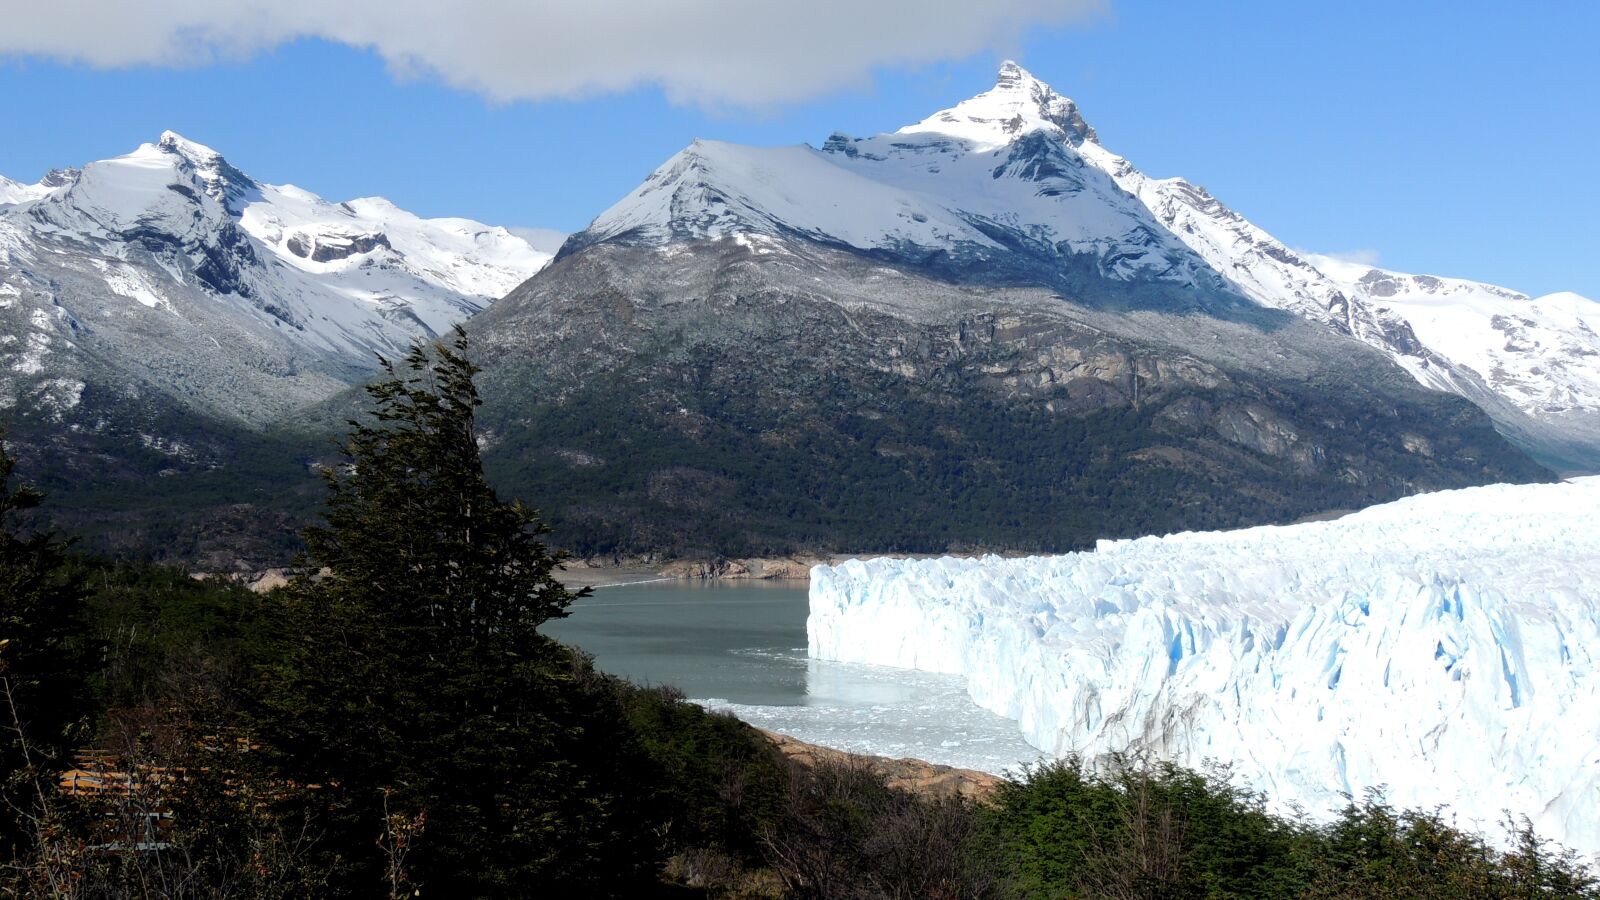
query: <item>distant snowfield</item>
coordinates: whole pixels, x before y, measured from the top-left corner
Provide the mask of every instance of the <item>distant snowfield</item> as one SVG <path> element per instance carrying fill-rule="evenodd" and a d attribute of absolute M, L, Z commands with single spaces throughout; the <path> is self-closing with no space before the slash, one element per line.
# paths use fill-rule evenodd
<path fill-rule="evenodd" d="M 1282 810 L 1294 803 L 1321 817 L 1380 785 L 1397 806 L 1448 806 L 1458 823 L 1498 838 L 1505 813 L 1528 817 L 1542 834 L 1594 855 L 1600 850 L 1600 632 L 1600 476 L 1547 485 L 1499 485 L 1411 497 L 1328 522 L 1104 542 L 1093 552 L 1042 558 L 853 561 L 812 571 L 808 652 L 815 658 L 960 674 L 977 704 L 1016 721 L 1028 742 L 1050 754 L 1146 752 L 1193 767 L 1210 760 L 1232 763 L 1239 782 L 1264 792 Z"/>
<path fill-rule="evenodd" d="M 253 323 L 244 327 L 301 348 L 336 353 L 362 368 L 370 368 L 373 353 L 402 351 L 414 339 L 444 333 L 533 275 L 551 260 L 554 250 L 534 248 L 560 243 L 556 232 L 508 229 L 459 218 L 421 218 L 378 196 L 334 203 L 295 186 L 259 183 L 230 165 L 219 152 L 169 131 L 129 154 L 58 172 L 31 186 L 0 177 L 0 229 L 15 234 L 16 252 L 0 245 L 0 273 L 17 268 L 12 258 L 37 260 L 47 253 L 58 266 L 83 259 L 99 273 L 110 292 L 179 319 L 195 315 L 181 300 L 195 288 Z M 232 281 L 223 288 L 207 284 L 197 270 L 212 271 L 214 281 Z"/>

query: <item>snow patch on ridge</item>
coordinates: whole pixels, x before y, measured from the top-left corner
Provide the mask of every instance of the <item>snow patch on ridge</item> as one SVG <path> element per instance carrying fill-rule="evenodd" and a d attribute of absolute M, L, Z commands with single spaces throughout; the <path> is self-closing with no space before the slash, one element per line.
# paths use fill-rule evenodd
<path fill-rule="evenodd" d="M 976 703 L 1017 721 L 1028 742 L 1052 754 L 1147 752 L 1194 767 L 1210 759 L 1236 763 L 1235 775 L 1276 802 L 1325 816 L 1367 788 L 1386 785 L 1398 806 L 1447 804 L 1464 825 L 1495 835 L 1505 810 L 1529 817 L 1541 833 L 1589 853 L 1600 853 L 1600 824 L 1591 813 L 1600 783 L 1600 528 L 1600 477 L 1549 485 L 1495 486 L 1423 495 L 1368 509 L 1332 522 L 1102 542 L 1094 552 L 1026 559 L 869 560 L 812 570 L 809 653 L 817 658 L 962 674 Z"/>
<path fill-rule="evenodd" d="M 295 186 L 263 184 L 238 171 L 217 151 L 170 131 L 128 154 L 56 173 L 32 187 L 0 179 L 0 204 L 17 204 L 0 212 L 0 251 L 22 253 L 43 242 L 65 239 L 75 242 L 75 253 L 97 251 L 92 264 L 107 277 L 111 291 L 152 307 L 161 305 L 160 271 L 139 271 L 134 250 L 169 243 L 192 262 L 232 255 L 238 262 L 240 287 L 282 310 L 311 345 L 339 350 L 364 363 L 373 349 L 387 350 L 406 344 L 409 321 L 438 334 L 517 286 L 549 262 L 552 255 L 504 228 L 458 218 L 424 219 L 378 197 L 334 203 Z M 151 261 L 176 281 L 184 282 L 183 266 L 163 257 Z M 269 254 L 255 253 L 241 243 L 240 229 Z"/>
<path fill-rule="evenodd" d="M 4 177 L 0 175 L 0 205 L 25 203 L 40 198 L 49 192 L 50 188 L 42 184 L 23 184 Z"/>
<path fill-rule="evenodd" d="M 826 155 L 806 146 L 757 148 L 700 139 L 662 166 L 628 196 L 596 219 L 586 231 L 593 241 L 630 233 L 657 240 L 678 236 L 713 239 L 753 230 L 769 233 L 795 232 L 814 239 L 865 248 L 891 246 L 902 242 L 933 246 L 964 242 L 999 250 L 994 241 L 932 199 L 839 168 Z"/>

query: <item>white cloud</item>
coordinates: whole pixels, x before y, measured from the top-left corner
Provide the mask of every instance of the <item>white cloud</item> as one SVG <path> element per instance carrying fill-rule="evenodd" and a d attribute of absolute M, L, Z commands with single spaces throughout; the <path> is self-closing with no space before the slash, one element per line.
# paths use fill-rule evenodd
<path fill-rule="evenodd" d="M 536 227 L 507 227 L 509 232 L 525 241 L 537 251 L 553 254 L 558 250 L 567 237 L 567 233 L 553 229 Z"/>
<path fill-rule="evenodd" d="M 1370 248 L 1359 248 L 1354 250 L 1316 254 L 1338 262 L 1369 267 L 1377 267 L 1380 263 L 1381 255 L 1378 250 Z"/>
<path fill-rule="evenodd" d="M 1352 281 L 1358 280 L 1380 264 L 1380 254 L 1378 250 L 1369 248 L 1361 248 L 1342 252 L 1323 253 L 1301 249 L 1294 250 L 1324 274 L 1337 280 Z"/>
<path fill-rule="evenodd" d="M 244 57 L 298 38 L 318 38 L 373 50 L 400 76 L 429 75 L 500 101 L 580 96 L 656 83 L 676 102 L 748 106 L 799 100 L 866 82 L 874 68 L 915 65 L 1013 47 L 1031 27 L 1067 24 L 1102 11 L 1105 0 L 516 0 L 150 0 L 136 4 L 127 0 L 0 0 L 0 54 L 54 58 L 99 67 L 204 65 L 219 58 Z"/>

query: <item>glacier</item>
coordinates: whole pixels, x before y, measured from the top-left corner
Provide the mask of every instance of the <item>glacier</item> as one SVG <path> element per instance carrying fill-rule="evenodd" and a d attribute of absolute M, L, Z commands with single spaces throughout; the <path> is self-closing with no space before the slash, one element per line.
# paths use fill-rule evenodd
<path fill-rule="evenodd" d="M 817 659 L 883 665 L 961 675 L 975 703 L 1016 721 L 1029 743 L 1050 755 L 1141 754 L 1193 767 L 1226 763 L 1238 783 L 1264 793 L 1278 809 L 1323 817 L 1377 787 L 1398 807 L 1445 808 L 1457 823 L 1497 839 L 1507 815 L 1528 818 L 1540 834 L 1590 855 L 1600 854 L 1600 652 L 1600 476 L 1552 484 L 1498 485 L 1414 496 L 1323 522 L 1099 542 L 1092 552 L 1029 558 L 874 559 L 812 569 L 807 652 Z"/>

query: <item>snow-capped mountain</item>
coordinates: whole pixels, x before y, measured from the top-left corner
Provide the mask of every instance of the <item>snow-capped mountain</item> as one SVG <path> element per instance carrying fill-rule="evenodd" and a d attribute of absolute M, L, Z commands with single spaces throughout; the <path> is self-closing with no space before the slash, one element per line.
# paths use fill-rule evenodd
<path fill-rule="evenodd" d="M 1485 407 L 1505 433 L 1564 467 L 1600 465 L 1600 394 L 1594 383 L 1600 340 L 1587 324 L 1600 315 L 1600 306 L 1573 295 L 1545 302 L 1487 286 L 1473 294 L 1429 292 L 1427 306 L 1462 304 L 1460 315 L 1483 325 L 1448 324 L 1404 298 L 1422 294 L 1374 294 L 1361 279 L 1291 249 L 1187 180 L 1151 178 L 1103 146 L 1075 104 L 1012 62 L 1002 65 L 995 88 L 895 132 L 859 139 L 835 133 L 820 150 L 805 146 L 764 149 L 697 140 L 566 245 L 565 254 L 605 239 L 652 243 L 729 238 L 746 242 L 792 238 L 839 246 L 970 281 L 1048 285 L 1073 302 L 1225 311 L 1240 298 L 1316 321 L 1380 350 L 1428 387 L 1461 394 Z M 1489 311 L 1482 298 L 1490 296 L 1500 305 Z"/>
<path fill-rule="evenodd" d="M 1600 775 L 1600 533 L 1593 526 L 1600 476 L 1547 485 L 1497 485 L 1407 498 L 1327 522 L 1101 542 L 1094 552 L 1022 559 L 867 560 L 812 570 L 808 635 L 812 657 L 960 674 L 977 704 L 1017 721 L 1027 741 L 1051 755 L 1145 753 L 1198 768 L 1208 760 L 1232 763 L 1234 776 L 1280 805 L 1300 804 L 1312 816 L 1334 815 L 1349 797 L 1386 785 L 1395 806 L 1431 808 L 1442 802 L 1469 827 L 1497 837 L 1505 812 L 1529 817 L 1541 835 L 1600 856 L 1600 821 L 1592 812 Z"/>
<path fill-rule="evenodd" d="M 859 139 L 834 134 L 823 147 L 757 148 L 697 140 L 563 245 L 554 262 L 470 323 L 486 361 L 483 378 L 489 462 L 537 483 L 567 528 L 602 547 L 689 552 L 735 538 L 774 547 L 807 533 L 853 546 L 1071 548 L 1103 535 L 1293 520 L 1314 511 L 1361 506 L 1423 490 L 1549 477 L 1464 399 L 1424 388 L 1380 351 L 1359 341 L 1327 302 L 1306 301 L 1307 317 L 1255 300 L 1127 188 L 1075 106 L 1012 64 L 990 91 L 894 133 Z"/>
<path fill-rule="evenodd" d="M 507 230 L 462 219 L 423 219 L 377 197 L 334 204 L 300 188 L 258 183 L 213 150 L 169 132 L 124 156 L 52 173 L 36 185 L 0 182 L 0 302 L 12 313 L 0 362 L 9 398 L 24 398 L 37 391 L 30 379 L 100 383 L 113 390 L 162 392 L 213 415 L 262 422 L 330 394 L 372 371 L 375 353 L 394 354 L 417 337 L 435 335 L 470 316 L 544 266 L 550 256 Z"/>

